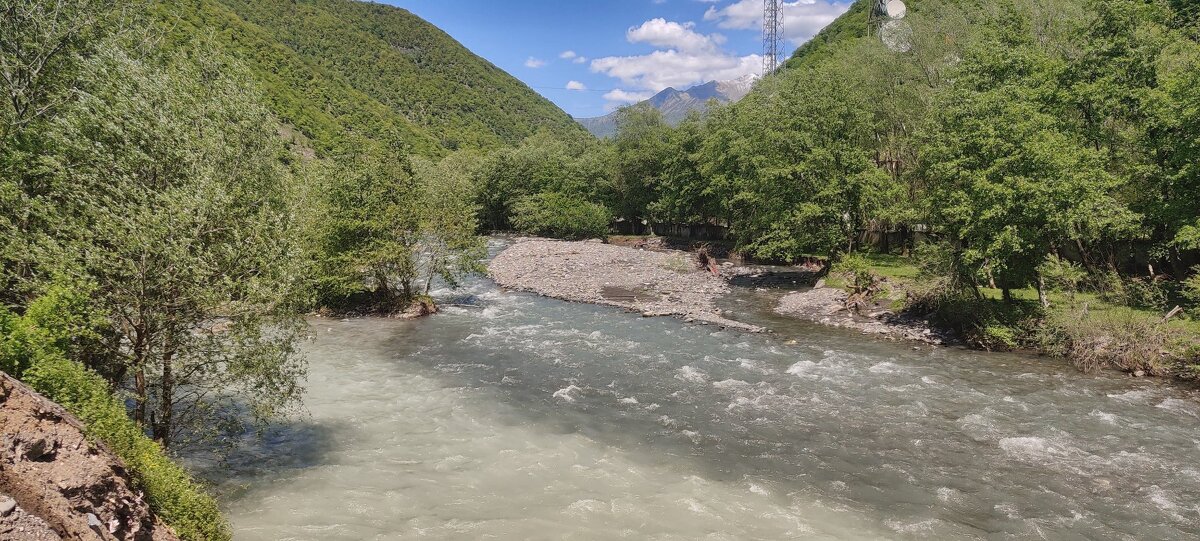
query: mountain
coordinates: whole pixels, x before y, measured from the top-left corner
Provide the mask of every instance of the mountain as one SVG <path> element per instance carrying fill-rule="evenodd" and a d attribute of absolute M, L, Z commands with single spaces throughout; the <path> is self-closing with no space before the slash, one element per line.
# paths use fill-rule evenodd
<path fill-rule="evenodd" d="M 641 103 L 650 105 L 661 112 L 668 124 L 676 125 L 684 120 L 692 111 L 702 112 L 706 110 L 711 99 L 723 104 L 736 102 L 749 93 L 759 76 L 751 74 L 735 80 L 725 81 L 712 81 L 681 91 L 669 87 Z M 604 116 L 575 119 L 596 137 L 610 137 L 616 133 L 617 125 L 617 111 Z"/>
<path fill-rule="evenodd" d="M 440 29 L 402 8 L 350 0 L 172 0 L 158 4 L 157 13 L 179 41 L 198 35 L 212 35 L 251 70 L 278 116 L 301 132 L 318 151 L 332 149 L 343 135 L 351 132 L 371 138 L 400 137 L 416 154 L 435 155 L 459 148 L 489 149 L 516 143 L 543 128 L 561 136 L 580 136 L 583 132 L 566 113 L 515 78 L 471 52 Z"/>

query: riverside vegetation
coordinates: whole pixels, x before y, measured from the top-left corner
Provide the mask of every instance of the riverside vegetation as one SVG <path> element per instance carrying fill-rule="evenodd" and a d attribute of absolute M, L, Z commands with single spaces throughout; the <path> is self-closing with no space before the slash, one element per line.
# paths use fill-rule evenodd
<path fill-rule="evenodd" d="M 452 148 L 490 150 L 540 129 L 584 133 L 557 108 L 407 12 L 346 1 L 305 3 L 305 7 L 189 1 L 1 0 L 0 10 L 0 281 L 0 368 L 62 405 L 85 423 L 87 435 L 122 458 L 153 511 L 184 539 L 221 540 L 232 535 L 213 498 L 170 458 L 175 451 L 213 443 L 299 412 L 307 366 L 296 347 L 306 332 L 302 315 L 315 309 L 390 314 L 428 308 L 427 296 L 436 278 L 452 284 L 477 269 L 485 245 L 477 230 L 475 202 L 462 156 L 447 156 Z M 325 62 L 337 51 L 346 62 L 361 59 L 351 44 L 377 49 L 388 69 L 378 80 L 364 80 L 349 63 L 332 70 Z M 278 11 L 260 22 L 333 26 L 320 43 L 285 43 L 293 26 L 266 28 L 249 21 L 269 7 Z M 448 80 L 473 78 L 488 84 L 444 93 Z M 408 39 L 414 53 L 395 58 L 396 41 Z M 422 53 L 446 60 L 438 69 L 425 68 Z M 394 90 L 403 86 L 414 101 L 398 100 Z M 523 104 L 515 109 L 495 107 L 498 102 Z"/>
<path fill-rule="evenodd" d="M 655 111 L 636 107 L 622 111 L 619 132 L 611 141 L 597 141 L 550 103 L 406 11 L 346 0 L 109 2 L 94 0 L 0 0 L 0 367 L 67 408 L 87 424 L 87 434 L 123 457 L 154 510 L 185 539 L 227 539 L 231 535 L 212 498 L 169 458 L 174 451 L 296 413 L 307 366 L 296 350 L 310 311 L 398 313 L 424 304 L 436 278 L 450 283 L 479 270 L 482 231 L 511 230 L 570 238 L 603 236 L 609 219 L 727 225 L 738 250 L 753 258 L 783 262 L 830 255 L 866 290 L 882 275 L 903 268 L 901 308 L 949 323 L 985 347 L 1035 346 L 1093 365 L 1186 375 L 1197 372 L 1196 327 L 1187 314 L 1200 303 L 1197 252 L 1200 248 L 1200 50 L 1196 9 L 1186 0 L 912 0 L 913 51 L 895 54 L 866 36 L 863 0 L 738 103 L 669 127 Z M 869 255 L 857 235 L 871 226 L 903 233 L 901 260 Z M 1160 325 L 1163 310 L 1178 304 L 1189 311 Z M 912 242 L 916 230 L 934 232 L 929 243 Z"/>
<path fill-rule="evenodd" d="M 1031 348 L 1072 358 L 1083 368 L 1114 366 L 1134 372 L 1200 376 L 1200 326 L 1189 320 L 1200 307 L 1200 91 L 1200 25 L 1194 3 L 1174 0 L 914 0 L 910 3 L 911 51 L 896 53 L 865 33 L 868 2 L 859 1 L 737 104 L 713 108 L 672 128 L 650 107 L 630 107 L 620 115 L 618 132 L 611 142 L 577 141 L 537 136 L 486 157 L 477 175 L 484 226 L 574 237 L 587 234 L 529 225 L 538 208 L 569 197 L 601 204 L 623 221 L 726 225 L 736 250 L 751 258 L 784 263 L 831 257 L 851 288 L 885 294 L 876 300 L 951 328 L 972 344 L 991 349 Z M 865 229 L 899 234 L 890 258 L 859 241 Z M 885 292 L 870 283 L 899 270 Z M 1163 321 L 1176 305 L 1185 311 Z"/>

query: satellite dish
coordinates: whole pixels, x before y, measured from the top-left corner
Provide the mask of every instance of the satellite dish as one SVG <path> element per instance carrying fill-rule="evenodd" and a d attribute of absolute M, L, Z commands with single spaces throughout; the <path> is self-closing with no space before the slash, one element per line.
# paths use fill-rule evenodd
<path fill-rule="evenodd" d="M 909 24 L 900 20 L 890 20 L 883 23 L 880 28 L 880 38 L 885 45 L 892 51 L 902 53 L 910 51 L 912 47 L 913 30 Z"/>
<path fill-rule="evenodd" d="M 889 0 L 885 5 L 884 11 L 889 18 L 894 19 L 900 19 L 904 18 L 907 12 L 907 5 L 901 0 Z"/>

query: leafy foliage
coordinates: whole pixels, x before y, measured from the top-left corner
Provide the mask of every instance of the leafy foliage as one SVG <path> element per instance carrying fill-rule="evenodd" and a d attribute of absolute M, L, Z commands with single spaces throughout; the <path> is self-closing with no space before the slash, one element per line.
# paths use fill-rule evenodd
<path fill-rule="evenodd" d="M 337 149 L 341 132 L 350 131 L 386 144 L 393 139 L 401 139 L 416 153 L 433 157 L 460 148 L 493 148 L 516 143 L 543 128 L 565 136 L 584 131 L 562 111 L 511 76 L 461 46 L 442 31 L 405 10 L 387 5 L 347 0 L 265 0 L 185 0 L 167 2 L 160 11 L 170 26 L 181 20 L 191 27 L 180 29 L 188 34 L 216 29 L 228 35 L 227 48 L 248 64 L 270 99 L 274 110 L 286 122 L 292 123 L 327 151 Z"/>
<path fill-rule="evenodd" d="M 554 192 L 545 192 L 522 198 L 515 203 L 511 220 L 518 231 L 528 234 L 545 236 L 575 240 L 607 237 L 611 215 L 605 207 L 570 195 Z"/>
<path fill-rule="evenodd" d="M 80 337 L 99 332 L 87 313 L 91 287 L 56 284 L 30 304 L 24 317 L 0 308 L 0 369 L 22 379 L 34 389 L 61 405 L 83 422 L 89 439 L 102 443 L 128 465 L 137 487 L 144 491 L 151 508 L 185 540 L 216 541 L 231 539 L 230 526 L 221 516 L 216 502 L 183 468 L 171 461 L 162 448 L 143 433 L 140 427 L 127 416 L 124 402 L 111 392 L 106 380 L 77 362 L 68 360 L 71 343 Z"/>

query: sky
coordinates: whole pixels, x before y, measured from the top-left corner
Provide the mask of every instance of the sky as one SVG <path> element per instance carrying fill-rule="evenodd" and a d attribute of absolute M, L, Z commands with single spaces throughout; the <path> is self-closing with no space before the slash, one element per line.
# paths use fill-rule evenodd
<path fill-rule="evenodd" d="M 762 0 L 376 0 L 407 9 L 445 31 L 469 49 L 513 75 L 575 117 L 601 116 L 620 106 L 641 101 L 670 86 L 682 90 L 710 80 L 727 80 L 762 72 Z M 796 0 L 784 2 L 784 33 L 790 50 L 809 39 L 847 9 L 853 0 Z"/>

